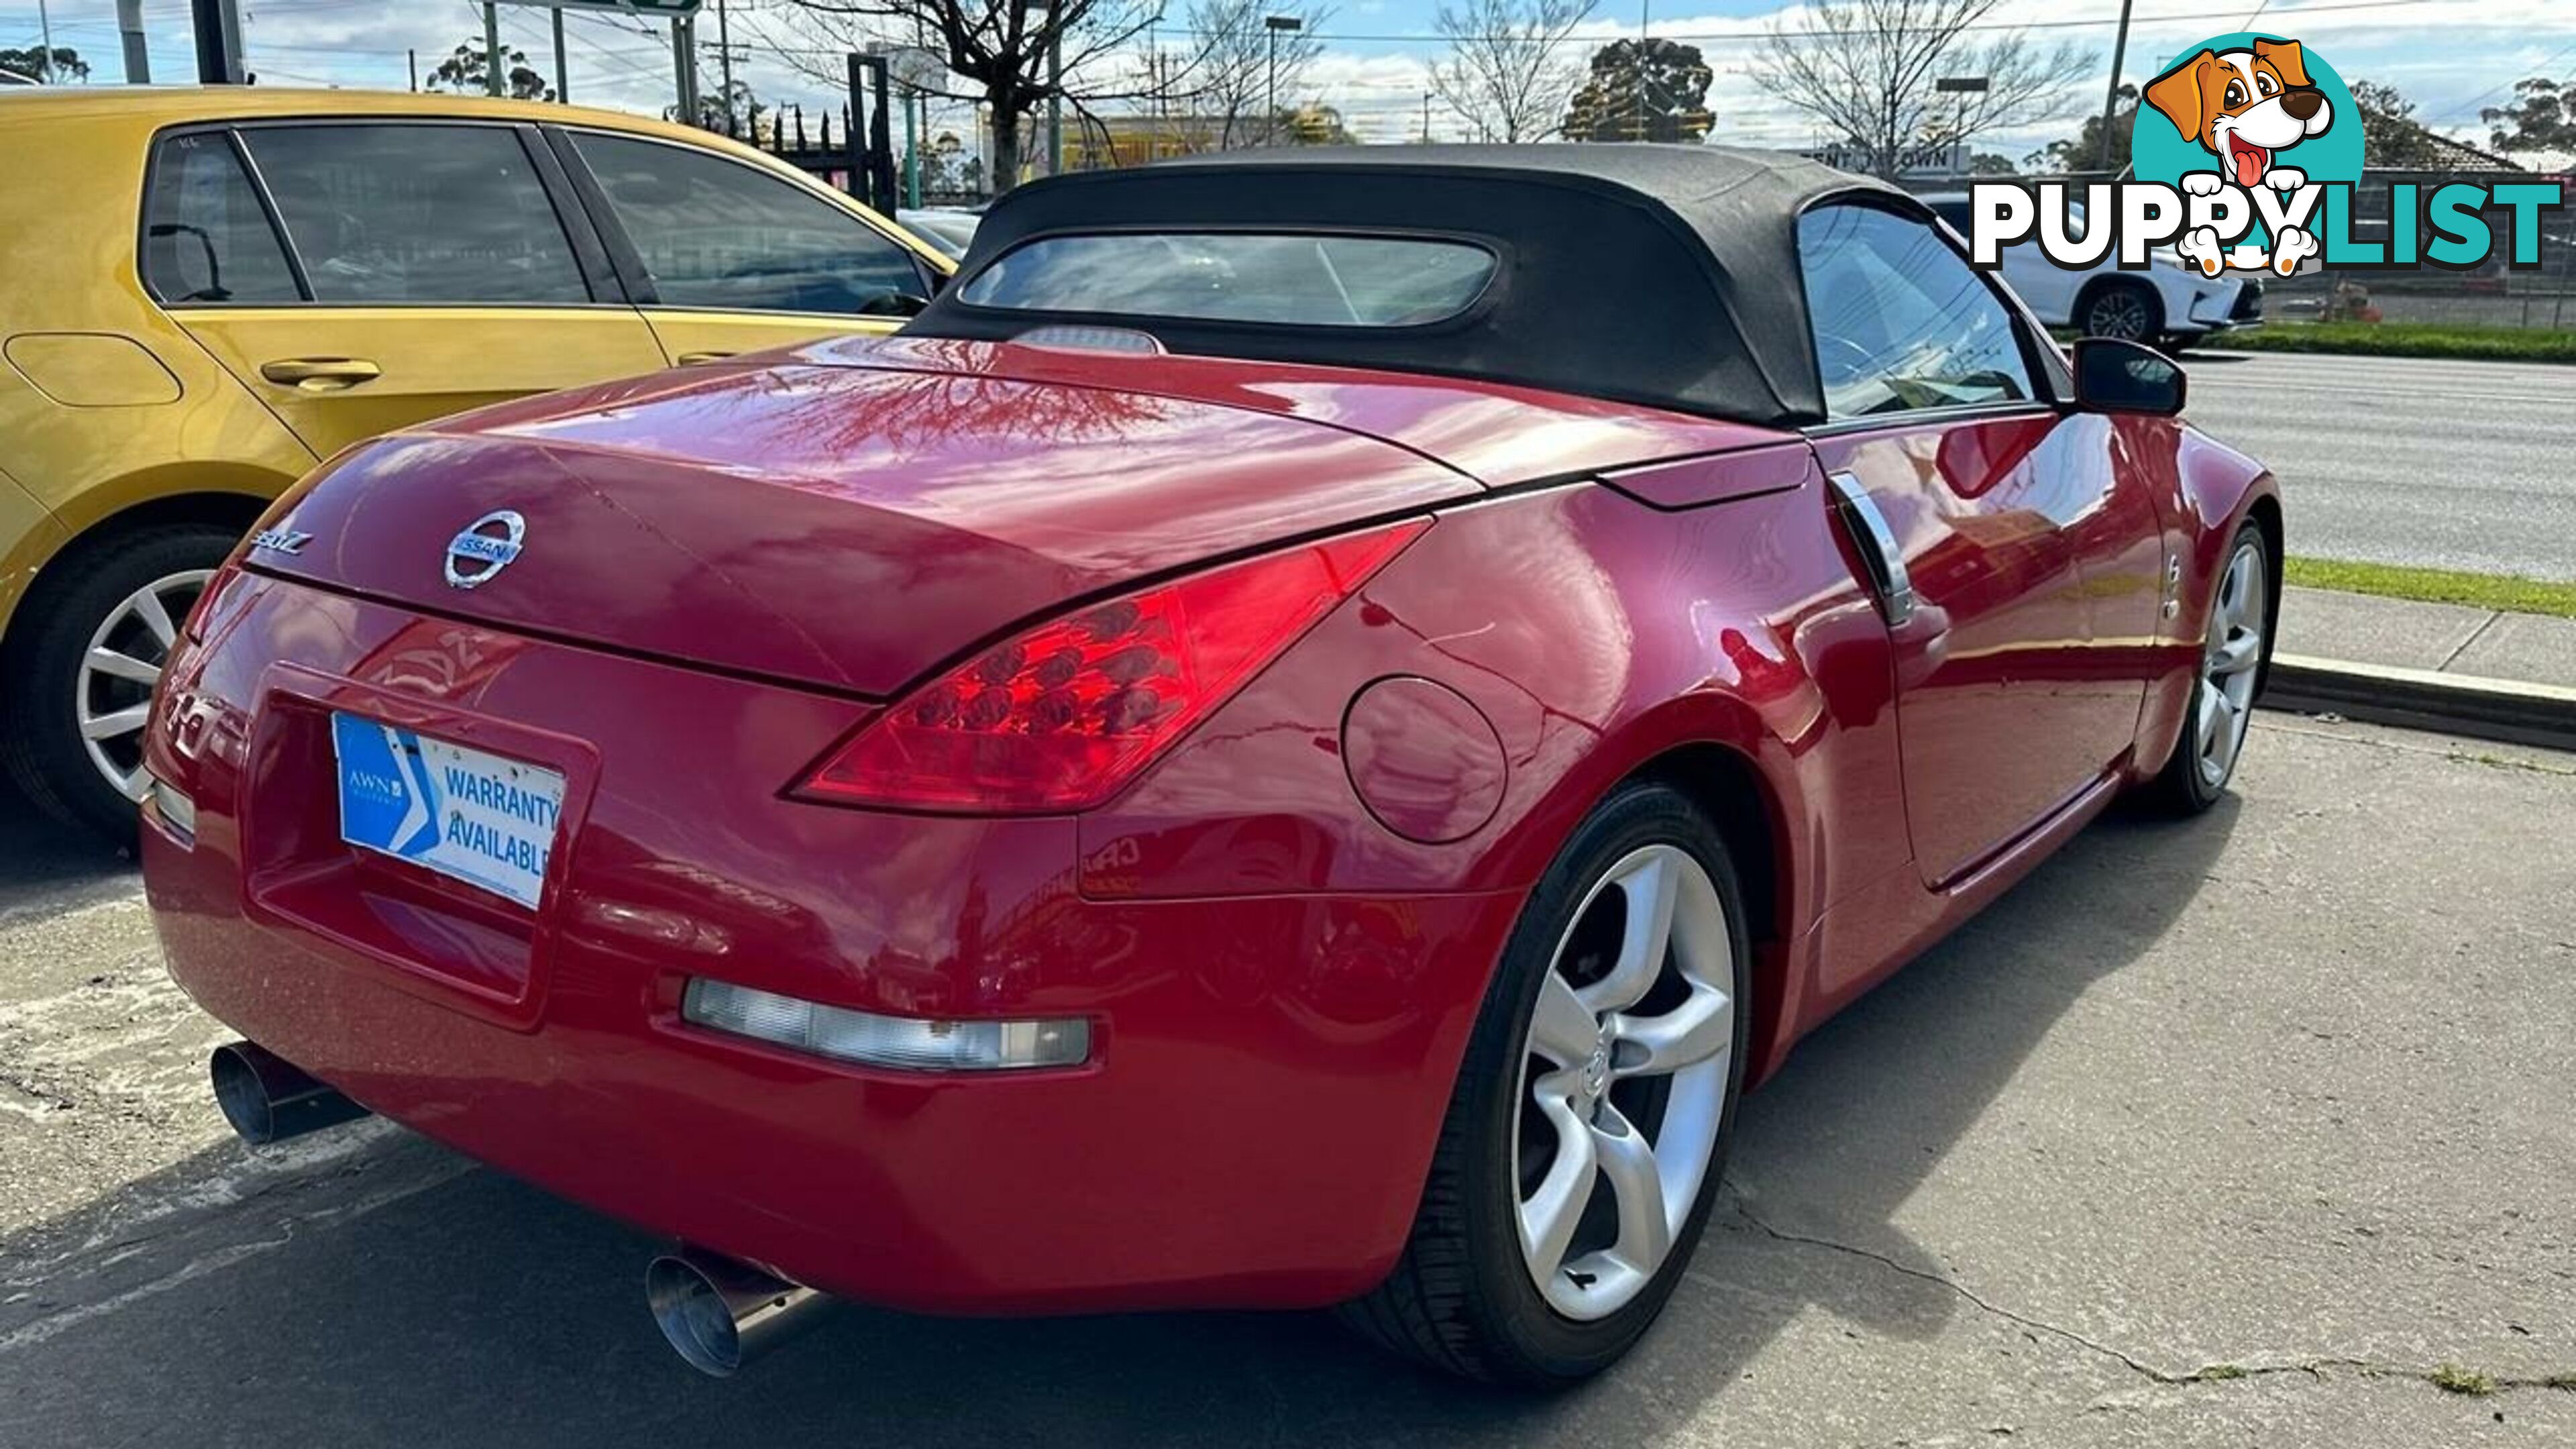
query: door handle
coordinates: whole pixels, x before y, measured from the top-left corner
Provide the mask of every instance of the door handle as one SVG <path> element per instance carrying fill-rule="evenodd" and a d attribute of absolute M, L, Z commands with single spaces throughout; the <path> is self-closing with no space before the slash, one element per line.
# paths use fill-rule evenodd
<path fill-rule="evenodd" d="M 1899 544 L 1883 513 L 1854 474 L 1840 471 L 1830 475 L 1836 509 L 1863 560 L 1883 618 L 1890 629 L 1900 628 L 1912 618 L 1919 604 Z"/>
<path fill-rule="evenodd" d="M 684 366 L 703 364 L 728 359 L 736 355 L 733 351 L 721 350 L 688 351 L 678 355 L 676 359 L 677 365 Z"/>
<path fill-rule="evenodd" d="M 266 380 L 293 386 L 304 392 L 325 392 L 341 390 L 374 380 L 381 376 L 381 368 L 370 360 L 355 358 L 308 357 L 276 360 L 263 364 L 259 371 Z"/>

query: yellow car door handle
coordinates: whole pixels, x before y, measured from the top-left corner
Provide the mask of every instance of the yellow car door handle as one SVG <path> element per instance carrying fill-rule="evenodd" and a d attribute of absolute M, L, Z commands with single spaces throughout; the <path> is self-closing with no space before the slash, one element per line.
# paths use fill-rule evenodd
<path fill-rule="evenodd" d="M 736 353 L 720 350 L 688 351 L 677 356 L 676 363 L 682 366 L 702 364 L 732 358 Z"/>
<path fill-rule="evenodd" d="M 260 374 L 269 381 L 291 385 L 308 392 L 334 391 L 362 384 L 382 376 L 378 365 L 366 359 L 310 357 L 275 360 L 261 365 Z"/>

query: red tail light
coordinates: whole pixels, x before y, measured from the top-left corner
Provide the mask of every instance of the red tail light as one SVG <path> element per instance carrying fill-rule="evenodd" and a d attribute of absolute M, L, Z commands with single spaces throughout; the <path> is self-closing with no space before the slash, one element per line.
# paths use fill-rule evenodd
<path fill-rule="evenodd" d="M 1232 564 L 1094 606 L 1025 631 L 917 690 L 855 733 L 815 768 L 793 792 L 810 800 L 944 812 L 1050 813 L 1084 808 L 1106 799 L 1216 708 L 1430 526 L 1425 519 Z"/>

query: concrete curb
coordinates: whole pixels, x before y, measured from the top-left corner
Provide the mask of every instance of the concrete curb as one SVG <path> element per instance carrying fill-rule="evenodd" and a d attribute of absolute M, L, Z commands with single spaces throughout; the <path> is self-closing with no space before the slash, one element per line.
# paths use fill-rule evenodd
<path fill-rule="evenodd" d="M 2304 713 L 2333 713 L 2357 720 L 2562 750 L 2576 750 L 2576 689 L 2458 675 L 2408 668 L 2357 664 L 2297 655 L 2275 654 L 2260 707 Z"/>

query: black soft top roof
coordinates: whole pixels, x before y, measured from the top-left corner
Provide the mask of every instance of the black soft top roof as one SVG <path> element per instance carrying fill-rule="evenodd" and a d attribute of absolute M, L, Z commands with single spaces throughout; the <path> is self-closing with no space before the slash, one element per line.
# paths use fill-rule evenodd
<path fill-rule="evenodd" d="M 1502 262 L 1488 291 L 1460 317 L 1419 327 L 1355 328 L 996 309 L 966 304 L 952 285 L 904 330 L 909 334 L 1003 340 L 1048 322 L 1115 323 L 1151 332 L 1175 352 L 1464 375 L 1783 427 L 1821 421 L 1825 415 L 1796 254 L 1797 215 L 1822 198 L 1860 193 L 1912 215 L 1929 215 L 1902 191 L 1789 154 L 1695 145 L 1569 144 L 1504 146 L 1378 146 L 1245 151 L 1037 181 L 1008 192 L 985 216 L 963 265 L 961 281 L 1033 236 L 1122 230 L 1295 229 L 1421 233 L 1474 239 L 1494 250 Z"/>

